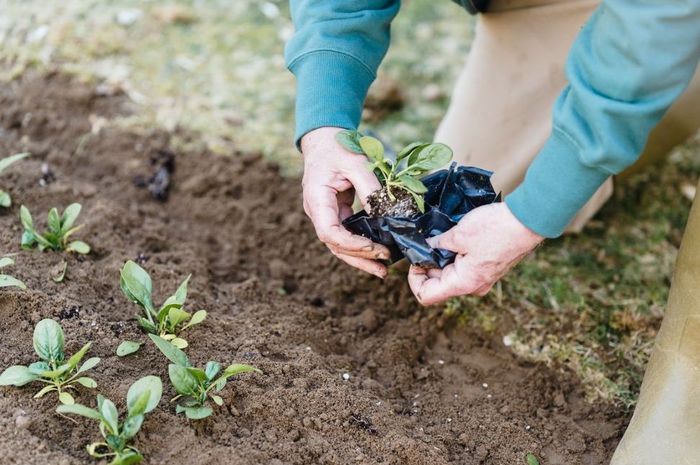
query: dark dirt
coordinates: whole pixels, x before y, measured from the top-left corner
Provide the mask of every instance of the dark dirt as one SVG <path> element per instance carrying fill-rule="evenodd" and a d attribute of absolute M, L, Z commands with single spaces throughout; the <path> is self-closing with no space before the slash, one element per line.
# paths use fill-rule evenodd
<path fill-rule="evenodd" d="M 264 370 L 264 375 L 243 375 L 223 390 L 225 404 L 210 418 L 193 424 L 175 413 L 169 386 L 158 409 L 149 416 L 134 443 L 152 464 L 186 465 L 281 464 L 420 464 L 523 465 L 528 451 L 541 456 L 543 465 L 606 464 L 625 424 L 626 415 L 607 406 L 589 406 L 572 375 L 517 361 L 498 341 L 455 327 L 455 321 L 438 310 L 417 307 L 400 272 L 394 273 L 383 282 L 343 266 L 317 242 L 301 208 L 299 181 L 280 177 L 277 170 L 252 153 L 220 157 L 205 153 L 180 153 L 169 145 L 169 134 L 155 131 L 139 135 L 107 127 L 91 132 L 91 120 L 130 111 L 123 97 L 101 97 L 92 89 L 61 75 L 29 76 L 0 88 L 0 154 L 29 150 L 35 156 L 12 167 L 1 179 L 17 203 L 9 211 L 0 213 L 0 252 L 18 252 L 12 272 L 29 286 L 30 291 L 0 290 L 0 367 L 33 361 L 31 338 L 33 326 L 44 317 L 60 318 L 71 353 L 87 340 L 94 341 L 90 354 L 104 358 L 93 372 L 101 391 L 123 410 L 127 387 L 146 373 L 159 375 L 167 382 L 167 361 L 148 343 L 136 355 L 121 359 L 114 354 L 122 339 L 145 341 L 133 318 L 138 309 L 124 298 L 118 286 L 119 269 L 126 259 L 138 259 L 154 278 L 156 301 L 161 301 L 190 272 L 190 309 L 209 309 L 209 319 L 189 332 L 189 356 L 198 366 L 208 360 L 249 362 Z M 55 414 L 56 398 L 31 399 L 35 386 L 0 389 L 0 454 L 3 464 L 65 465 L 94 463 L 83 448 L 100 437 L 96 425 L 85 418 L 71 422 Z M 27 204 L 33 212 L 47 211 L 52 206 L 64 207 L 75 200 L 83 204 L 81 237 L 94 248 L 87 258 L 69 256 L 64 283 L 53 283 L 49 272 L 65 255 L 19 251 L 18 204 Z M 175 152 L 177 165 L 166 204 L 153 200 L 148 191 L 132 185 L 133 177 L 148 170 L 151 157 L 162 149 Z M 48 162 L 57 179 L 41 188 L 42 162 Z M 79 402 L 94 405 L 95 392 L 84 388 L 76 394 Z"/>
<path fill-rule="evenodd" d="M 367 197 L 367 202 L 370 207 L 369 215 L 376 217 L 383 217 L 387 216 L 392 217 L 409 218 L 420 213 L 418 206 L 413 198 L 409 193 L 402 189 L 392 189 L 391 193 L 393 198 L 388 193 L 386 186 L 373 192 Z"/>

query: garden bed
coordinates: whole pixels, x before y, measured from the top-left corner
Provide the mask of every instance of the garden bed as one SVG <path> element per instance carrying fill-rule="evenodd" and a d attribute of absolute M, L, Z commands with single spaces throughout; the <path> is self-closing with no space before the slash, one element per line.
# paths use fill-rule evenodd
<path fill-rule="evenodd" d="M 299 180 L 280 177 L 278 170 L 253 153 L 222 157 L 203 152 L 184 153 L 171 145 L 171 135 L 157 131 L 133 134 L 109 126 L 99 129 L 99 120 L 129 111 L 127 100 L 120 96 L 100 96 L 96 90 L 58 74 L 28 76 L 0 88 L 0 156 L 29 150 L 34 155 L 9 169 L 1 180 L 16 202 L 10 210 L 0 213 L 0 252 L 19 252 L 19 204 L 27 205 L 42 223 L 47 209 L 79 202 L 84 206 L 80 221 L 88 224 L 79 234 L 94 251 L 84 258 L 49 252 L 20 252 L 11 270 L 30 290 L 0 290 L 0 367 L 34 362 L 30 344 L 33 326 L 42 318 L 57 318 L 65 330 L 69 354 L 88 341 L 94 341 L 90 353 L 104 359 L 92 372 L 101 393 L 122 403 L 130 383 L 147 374 L 159 375 L 167 385 L 161 405 L 149 415 L 135 442 L 150 464 L 188 465 L 269 464 L 523 464 L 529 451 L 541 457 L 543 465 L 606 464 L 626 422 L 626 415 L 605 405 L 588 405 L 574 376 L 518 361 L 495 339 L 458 327 L 455 320 L 436 309 L 422 309 L 416 304 L 401 272 L 393 273 L 383 282 L 340 264 L 317 240 L 302 210 Z M 157 301 L 161 301 L 191 272 L 189 307 L 210 312 L 204 323 L 188 331 L 188 355 L 198 366 L 209 360 L 248 363 L 260 368 L 264 375 L 241 375 L 221 391 L 225 404 L 204 420 L 194 423 L 175 413 L 165 360 L 149 341 L 134 356 L 116 357 L 115 347 L 124 339 L 148 341 L 133 319 L 139 310 L 125 299 L 119 287 L 119 269 L 128 259 L 137 260 L 153 276 Z M 100 438 L 93 422 L 78 418 L 74 423 L 54 413 L 56 398 L 32 399 L 33 388 L 0 389 L 0 454 L 6 463 L 67 465 L 96 463 L 85 453 L 85 445 Z M 132 181 L 154 170 L 148 161 L 165 150 L 176 154 L 168 202 L 159 202 Z M 63 283 L 52 282 L 51 271 L 67 256 L 67 275 Z M 57 179 L 40 187 L 42 161 L 47 162 Z M 94 390 L 81 389 L 76 401 L 94 406 Z"/>

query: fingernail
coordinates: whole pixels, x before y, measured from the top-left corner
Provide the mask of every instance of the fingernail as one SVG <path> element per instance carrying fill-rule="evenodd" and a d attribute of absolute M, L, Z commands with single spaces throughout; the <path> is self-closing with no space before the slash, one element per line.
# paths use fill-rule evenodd
<path fill-rule="evenodd" d="M 365 251 L 370 251 L 374 250 L 374 245 L 367 245 L 369 246 L 365 246 L 360 250 Z"/>
<path fill-rule="evenodd" d="M 380 252 L 378 255 L 378 258 L 381 259 L 389 259 L 389 255 L 388 254 L 384 252 Z"/>

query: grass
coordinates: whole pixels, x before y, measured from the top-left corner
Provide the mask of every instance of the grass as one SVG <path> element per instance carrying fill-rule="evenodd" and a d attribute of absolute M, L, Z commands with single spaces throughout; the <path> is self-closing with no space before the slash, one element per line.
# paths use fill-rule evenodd
<path fill-rule="evenodd" d="M 292 145 L 294 78 L 284 69 L 283 45 L 293 31 L 285 1 L 223 0 L 149 0 L 118 0 L 108 3 L 95 0 L 67 0 L 60 2 L 27 1 L 6 3 L 0 21 L 0 79 L 14 79 L 30 68 L 56 68 L 125 92 L 137 106 L 136 114 L 108 122 L 138 130 L 145 127 L 182 128 L 200 133 L 198 142 L 226 155 L 237 149 L 262 152 L 292 175 L 300 173 L 299 157 Z M 573 370 L 580 376 L 591 400 L 603 400 L 633 406 L 643 370 L 662 316 L 676 252 L 691 202 L 682 195 L 680 186 L 693 185 L 700 172 L 700 143 L 680 148 L 661 169 L 649 169 L 627 182 L 583 234 L 548 242 L 510 274 L 490 295 L 483 299 L 467 298 L 451 301 L 447 310 L 458 313 L 465 323 L 493 333 L 509 328 L 503 340 L 521 357 Z M 447 98 L 468 51 L 474 21 L 449 2 L 414 0 L 405 4 L 392 28 L 393 41 L 379 80 L 399 85 L 405 98 L 404 108 L 369 125 L 395 147 L 414 140 L 431 138 L 447 106 Z"/>

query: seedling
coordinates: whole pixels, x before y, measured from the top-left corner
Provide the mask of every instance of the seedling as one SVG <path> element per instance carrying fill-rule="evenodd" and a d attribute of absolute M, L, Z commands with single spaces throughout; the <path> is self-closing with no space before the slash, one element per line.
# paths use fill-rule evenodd
<path fill-rule="evenodd" d="M 21 281 L 17 279 L 12 276 L 5 274 L 0 274 L 0 287 L 17 287 L 22 289 L 26 289 L 26 285 Z M 13 265 L 15 263 L 13 259 L 7 256 L 0 258 L 0 269 L 9 266 Z"/>
<path fill-rule="evenodd" d="M 168 368 L 169 378 L 178 395 L 172 401 L 181 400 L 176 409 L 177 414 L 184 412 L 187 418 L 194 420 L 206 418 L 212 414 L 213 410 L 208 404 L 209 397 L 218 406 L 223 405 L 223 400 L 218 394 L 225 386 L 228 379 L 238 374 L 250 372 L 263 373 L 253 366 L 242 364 L 231 364 L 221 372 L 221 364 L 213 361 L 207 362 L 204 369 L 192 367 L 188 358 L 184 352 L 158 336 L 151 334 L 149 336 L 164 355 L 172 362 Z"/>
<path fill-rule="evenodd" d="M 11 165 L 16 162 L 29 156 L 30 156 L 30 153 L 20 153 L 0 159 L 0 174 Z M 11 199 L 10 195 L 6 192 L 0 189 L 0 207 L 7 208 L 11 206 Z"/>
<path fill-rule="evenodd" d="M 425 212 L 425 204 L 423 196 L 428 190 L 419 178 L 431 171 L 446 165 L 452 159 L 452 150 L 445 144 L 417 142 L 408 145 L 397 154 L 394 161 L 385 155 L 385 149 L 381 141 L 371 136 L 365 136 L 356 131 L 345 130 L 336 134 L 336 139 L 343 147 L 352 152 L 365 155 L 370 161 L 369 167 L 375 174 L 384 188 L 371 195 L 369 200 L 374 216 L 384 216 L 390 208 L 384 207 L 380 203 L 396 203 L 406 198 L 408 193 L 413 198 L 415 205 L 420 212 Z M 411 212 L 405 207 L 398 212 L 407 215 Z M 382 191 L 386 192 L 387 200 L 382 199 Z"/>
<path fill-rule="evenodd" d="M 41 251 L 48 250 L 74 252 L 80 254 L 88 254 L 91 248 L 84 242 L 78 240 L 69 242 L 69 237 L 83 227 L 83 225 L 74 226 L 76 220 L 81 210 L 81 205 L 77 203 L 73 203 L 66 208 L 62 215 L 59 215 L 57 208 L 53 208 L 49 211 L 47 219 L 48 230 L 41 234 L 35 229 L 32 216 L 29 210 L 23 204 L 20 209 L 20 219 L 24 229 L 21 241 L 21 245 L 23 249 L 32 249 L 36 247 Z"/>
<path fill-rule="evenodd" d="M 76 388 L 77 384 L 90 388 L 95 388 L 98 384 L 91 378 L 81 374 L 95 367 L 100 361 L 99 357 L 89 358 L 78 368 L 81 361 L 91 346 L 90 341 L 77 352 L 66 360 L 64 350 L 64 334 L 60 325 L 52 319 L 43 319 L 35 327 L 33 335 L 33 343 L 35 351 L 41 360 L 33 363 L 28 366 L 15 365 L 8 368 L 0 375 L 0 386 L 10 385 L 21 386 L 37 381 L 47 385 L 35 394 L 33 398 L 40 398 L 50 392 L 57 392 L 60 403 L 67 404 L 74 404 L 74 398 L 67 390 Z"/>
<path fill-rule="evenodd" d="M 128 443 L 138 432 L 142 425 L 146 414 L 152 411 L 158 404 L 162 396 L 162 382 L 160 378 L 155 376 L 146 376 L 133 383 L 127 392 L 127 416 L 124 422 L 120 423 L 117 409 L 114 403 L 101 395 L 97 395 L 97 408 L 93 409 L 80 404 L 58 406 L 56 411 L 61 414 L 74 414 L 99 421 L 99 429 L 106 442 L 98 442 L 90 444 L 86 448 L 90 456 L 97 458 L 112 458 L 111 465 L 133 465 L 141 462 L 144 458 L 136 447 Z"/>
<path fill-rule="evenodd" d="M 152 298 L 152 282 L 149 274 L 137 264 L 130 260 L 125 263 L 120 274 L 120 286 L 127 298 L 138 305 L 144 310 L 145 317 L 137 316 L 138 323 L 146 332 L 157 335 L 179 348 L 184 348 L 188 346 L 187 341 L 179 336 L 181 332 L 204 321 L 207 315 L 206 310 L 199 310 L 192 315 L 183 309 L 187 295 L 187 287 L 191 274 L 182 282 L 176 292 L 172 295 L 156 311 Z"/>

